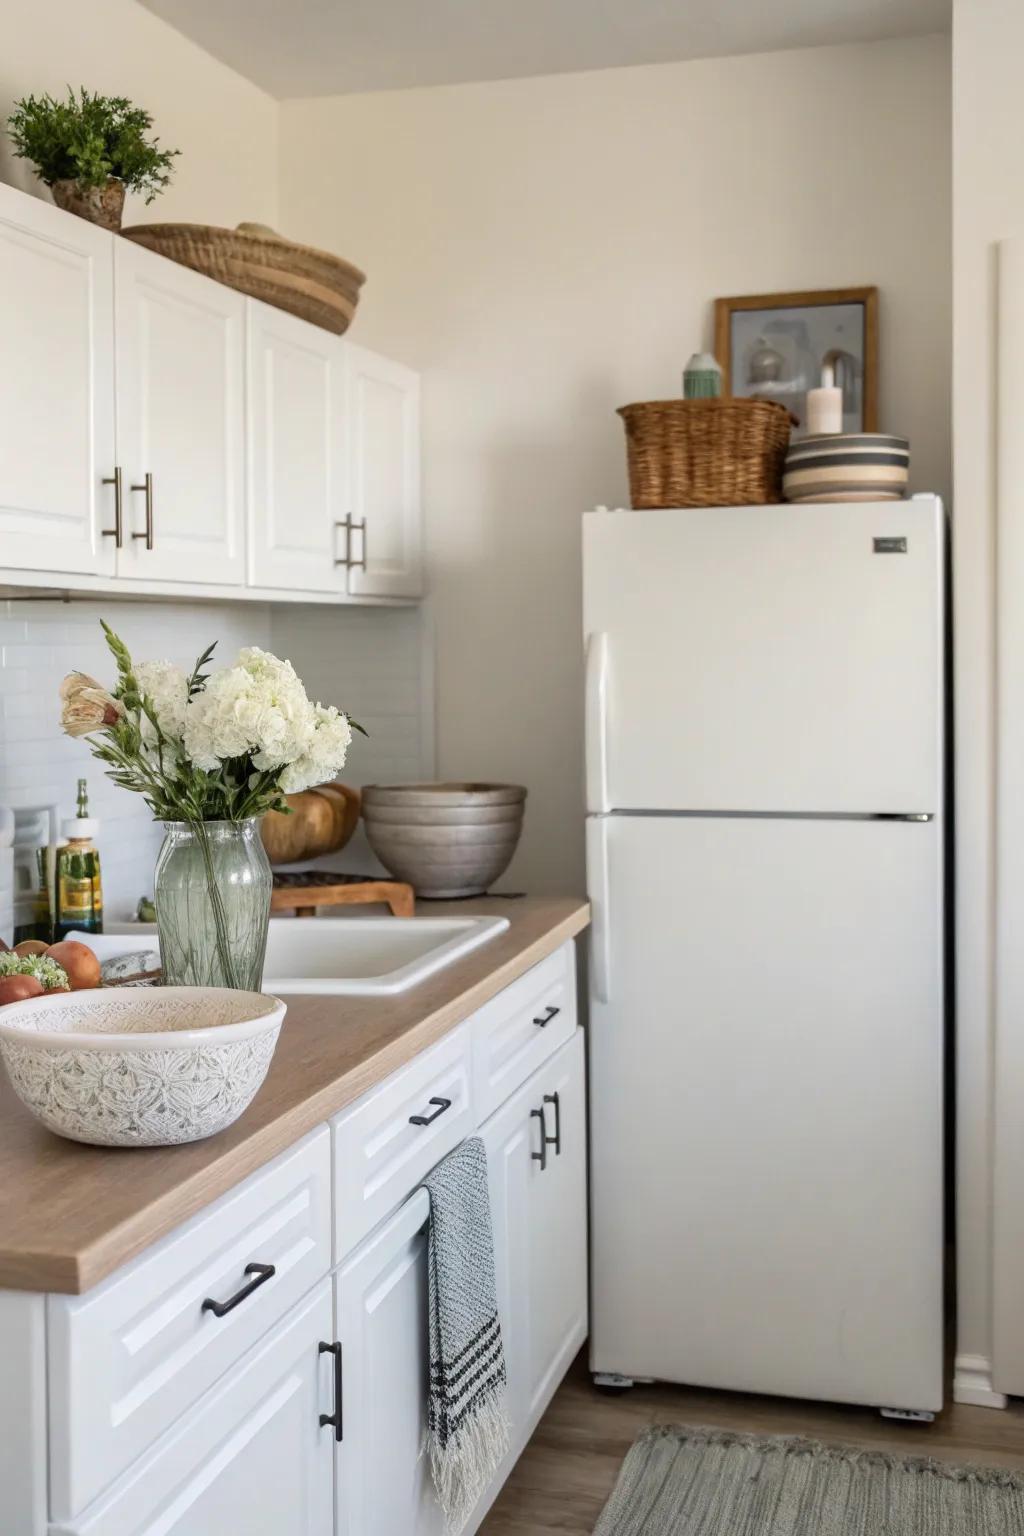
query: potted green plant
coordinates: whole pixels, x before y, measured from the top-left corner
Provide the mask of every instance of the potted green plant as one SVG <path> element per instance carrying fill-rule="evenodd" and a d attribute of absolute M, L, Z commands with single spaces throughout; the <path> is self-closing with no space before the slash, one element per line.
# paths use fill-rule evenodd
<path fill-rule="evenodd" d="M 17 102 L 8 122 L 15 155 L 30 161 L 60 207 L 116 232 L 120 227 L 126 191 L 143 192 L 148 204 L 170 183 L 173 160 L 179 151 L 161 149 L 158 138 L 148 136 L 153 118 L 126 98 L 101 96 L 81 88 L 77 95 L 69 85 L 66 101 L 48 95 L 27 97 Z"/>

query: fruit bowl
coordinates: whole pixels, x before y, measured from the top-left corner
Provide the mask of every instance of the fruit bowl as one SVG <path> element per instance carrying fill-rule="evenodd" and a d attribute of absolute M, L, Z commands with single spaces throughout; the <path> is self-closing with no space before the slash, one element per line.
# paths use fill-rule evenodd
<path fill-rule="evenodd" d="M 150 1146 L 179 1144 L 206 1138 L 228 1127 L 248 1107 L 266 1076 L 287 1007 L 270 995 L 213 988 L 163 987 L 147 989 L 107 989 L 53 994 L 7 1005 L 0 1013 L 0 1052 L 17 1095 L 30 1111 L 54 1133 L 70 1139 L 102 1146 Z"/>

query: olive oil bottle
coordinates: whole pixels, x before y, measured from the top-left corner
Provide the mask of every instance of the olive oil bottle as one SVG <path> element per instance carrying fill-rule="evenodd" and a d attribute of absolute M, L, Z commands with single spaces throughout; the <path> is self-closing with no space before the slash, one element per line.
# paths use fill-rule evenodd
<path fill-rule="evenodd" d="M 73 931 L 102 933 L 102 891 L 99 854 L 94 842 L 99 830 L 99 821 L 88 816 L 87 781 L 81 778 L 78 782 L 77 815 L 62 822 L 62 832 L 68 841 L 58 849 L 56 874 L 57 902 L 55 933 L 58 941 Z"/>

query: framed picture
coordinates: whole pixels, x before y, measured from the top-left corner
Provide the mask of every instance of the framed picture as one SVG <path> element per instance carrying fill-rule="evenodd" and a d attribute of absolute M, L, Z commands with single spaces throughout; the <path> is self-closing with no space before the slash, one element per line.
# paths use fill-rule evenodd
<path fill-rule="evenodd" d="M 826 359 L 834 367 L 835 381 L 843 390 L 843 431 L 877 431 L 878 288 L 868 287 L 810 292 L 724 298 L 715 300 L 715 353 L 724 372 L 723 387 L 725 396 L 765 398 L 785 404 L 799 420 L 792 436 L 806 435 L 806 390 L 819 386 Z"/>

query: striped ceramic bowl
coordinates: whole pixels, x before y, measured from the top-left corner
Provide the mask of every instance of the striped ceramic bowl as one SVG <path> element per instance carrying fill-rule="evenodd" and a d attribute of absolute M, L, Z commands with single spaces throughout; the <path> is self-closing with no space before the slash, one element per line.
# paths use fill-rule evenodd
<path fill-rule="evenodd" d="M 783 479 L 783 496 L 790 502 L 830 502 L 891 500 L 902 499 L 907 494 L 910 452 L 908 439 L 880 433 L 850 433 L 809 436 L 792 443 L 786 457 Z"/>

